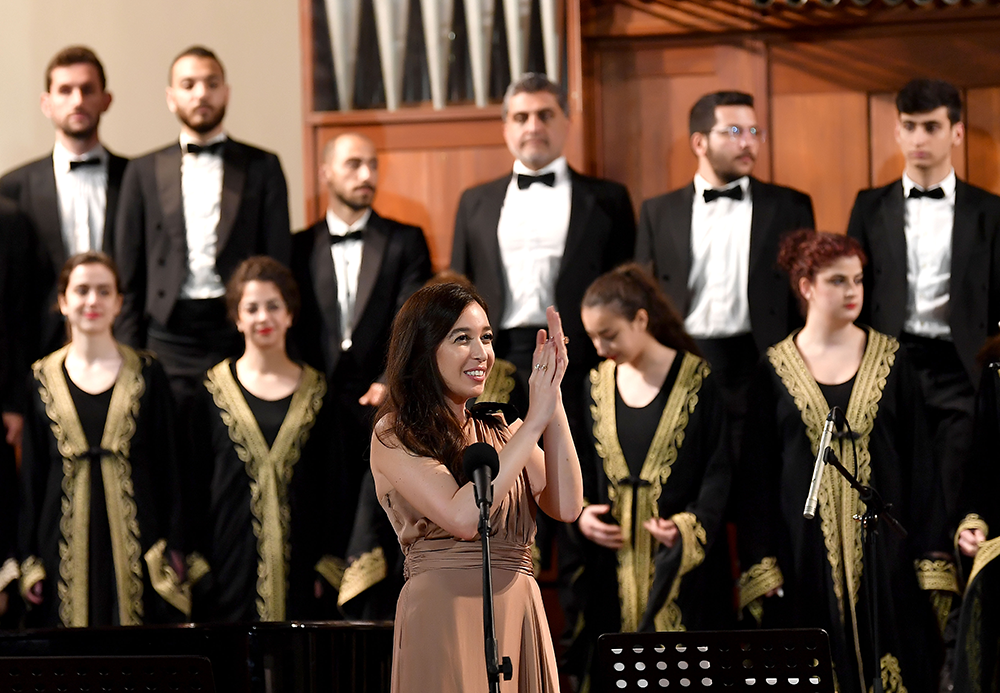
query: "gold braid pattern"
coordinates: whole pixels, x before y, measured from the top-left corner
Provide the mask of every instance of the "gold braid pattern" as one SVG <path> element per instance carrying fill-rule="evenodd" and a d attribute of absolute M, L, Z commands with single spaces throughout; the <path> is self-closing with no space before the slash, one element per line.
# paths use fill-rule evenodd
<path fill-rule="evenodd" d="M 350 564 L 344 571 L 343 582 L 338 595 L 338 606 L 342 606 L 346 603 L 385 578 L 387 574 L 387 566 L 382 547 L 376 547 L 372 551 L 364 553 Z"/>
<path fill-rule="evenodd" d="M 673 581 L 664 605 L 654 617 L 656 631 L 684 631 L 682 613 L 676 602 L 679 595 L 682 578 L 703 562 L 705 557 L 704 547 L 707 542 L 707 532 L 692 512 L 677 513 L 672 518 L 679 531 L 679 539 L 682 543 L 682 554 L 681 563 Z"/>
<path fill-rule="evenodd" d="M 262 621 L 285 621 L 288 567 L 291 551 L 289 542 L 290 512 L 287 493 L 294 466 L 298 461 L 321 406 L 326 390 L 325 380 L 315 369 L 304 365 L 299 387 L 294 393 L 287 413 L 272 447 L 268 448 L 266 441 L 231 371 L 230 360 L 226 359 L 208 371 L 205 386 L 212 395 L 239 459 L 244 463 L 249 480 L 253 531 L 258 540 L 257 591 L 257 612 Z"/>
<path fill-rule="evenodd" d="M 623 632 L 635 632 L 644 612 L 653 577 L 656 544 L 649 532 L 644 530 L 633 533 L 633 526 L 640 528 L 643 522 L 658 515 L 658 502 L 663 484 L 667 482 L 682 443 L 689 418 L 696 408 L 701 384 L 710 371 L 709 363 L 692 354 L 684 353 L 675 385 L 668 398 L 640 473 L 640 478 L 648 484 L 636 489 L 637 498 L 633 499 L 633 488 L 627 481 L 631 475 L 619 442 L 615 408 L 615 363 L 607 359 L 591 372 L 592 413 L 597 452 L 603 460 L 605 473 L 609 483 L 608 493 L 613 514 L 622 530 L 624 544 L 618 552 L 618 577 Z M 637 507 L 633 519 L 633 503 Z"/>
<path fill-rule="evenodd" d="M 63 459 L 63 469 L 60 529 L 61 533 L 58 593 L 60 619 L 65 626 L 88 626 L 89 578 L 90 460 L 85 456 L 89 448 L 62 369 L 69 347 L 64 347 L 33 364 L 33 371 L 59 453 Z M 141 550 L 129 455 L 145 383 L 141 373 L 142 361 L 150 359 L 125 346 L 118 346 L 123 362 L 112 393 L 100 447 L 107 452 L 101 456 L 101 468 L 111 537 L 120 625 L 141 625 L 143 616 Z"/>

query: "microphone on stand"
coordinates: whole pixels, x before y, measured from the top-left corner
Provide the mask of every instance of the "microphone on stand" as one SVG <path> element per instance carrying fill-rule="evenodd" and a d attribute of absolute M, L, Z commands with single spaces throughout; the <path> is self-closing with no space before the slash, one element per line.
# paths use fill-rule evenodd
<path fill-rule="evenodd" d="M 839 429 L 843 426 L 844 415 L 841 409 L 835 406 L 830 411 L 826 419 L 819 443 L 812 476 L 802 516 L 806 519 L 814 519 L 818 502 L 818 494 L 823 472 L 825 452 L 829 447 L 835 428 Z"/>
<path fill-rule="evenodd" d="M 497 451 L 489 444 L 482 442 L 477 442 L 466 447 L 463 453 L 463 471 L 467 479 L 473 482 L 475 490 L 475 497 L 477 505 L 481 506 L 485 503 L 487 507 L 491 507 L 493 500 L 493 489 L 492 482 L 499 470 L 499 460 Z"/>

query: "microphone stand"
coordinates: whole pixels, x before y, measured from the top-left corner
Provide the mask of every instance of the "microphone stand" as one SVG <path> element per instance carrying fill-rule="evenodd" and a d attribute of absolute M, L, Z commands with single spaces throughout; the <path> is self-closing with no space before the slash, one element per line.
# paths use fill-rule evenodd
<path fill-rule="evenodd" d="M 870 610 L 874 659 L 876 669 L 872 685 L 873 693 L 883 693 L 879 639 L 877 558 L 876 549 L 877 545 L 878 523 L 880 519 L 885 519 L 893 530 L 900 534 L 901 538 L 906 538 L 907 532 L 895 517 L 889 511 L 892 504 L 886 504 L 874 488 L 860 483 L 856 477 L 842 465 L 829 445 L 824 452 L 824 462 L 835 467 L 838 471 L 858 493 L 860 500 L 866 504 L 865 513 L 859 518 L 856 514 L 853 519 L 861 521 L 863 530 L 864 546 L 862 565 L 868 567 Z"/>
<path fill-rule="evenodd" d="M 499 693 L 500 674 L 502 673 L 505 681 L 512 680 L 512 663 L 510 657 L 503 657 L 502 664 L 499 660 L 498 645 L 495 632 L 492 575 L 489 544 L 490 520 L 490 498 L 477 498 L 480 512 L 479 531 L 481 539 L 483 563 L 483 616 L 486 670 L 488 677 L 490 693 Z"/>

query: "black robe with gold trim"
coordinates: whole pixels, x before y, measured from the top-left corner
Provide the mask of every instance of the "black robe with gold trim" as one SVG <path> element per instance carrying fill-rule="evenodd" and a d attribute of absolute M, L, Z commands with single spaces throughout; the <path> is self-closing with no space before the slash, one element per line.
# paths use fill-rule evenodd
<path fill-rule="evenodd" d="M 112 391 L 102 441 L 87 441 L 63 369 L 68 346 L 34 363 L 29 406 L 25 419 L 19 522 L 22 594 L 43 579 L 43 602 L 29 609 L 27 624 L 33 626 L 133 625 L 184 620 L 182 613 L 190 610 L 190 601 L 166 559 L 168 546 L 180 546 L 181 513 L 173 421 L 173 404 L 168 382 L 160 364 L 148 354 L 119 345 L 124 360 Z M 104 568 L 112 574 L 110 603 L 117 604 L 117 615 L 108 623 L 89 609 L 89 575 L 93 574 L 92 560 L 111 560 Z M 89 544 L 90 516 L 105 512 L 110 530 L 111 556 L 96 557 Z M 93 502 L 91 494 L 95 465 L 99 465 L 106 506 Z"/>
<path fill-rule="evenodd" d="M 794 344 L 794 334 L 769 349 L 751 387 L 743 457 L 737 475 L 738 533 L 743 574 L 740 584 L 740 603 L 767 627 L 819 627 L 828 631 L 839 691 L 868 691 L 875 671 L 870 634 L 868 560 L 863 561 L 861 525 L 852 517 L 865 511 L 855 492 L 831 465 L 824 468 L 816 518 L 805 521 L 803 512 L 821 431 L 830 408 Z M 945 610 L 957 588 L 954 565 L 939 558 L 950 553 L 939 474 L 931 452 L 918 384 L 893 338 L 869 329 L 866 349 L 851 393 L 846 416 L 855 434 L 860 480 L 880 493 L 909 534 L 904 540 L 883 521 L 878 536 L 879 633 L 882 675 L 886 691 L 936 691 L 942 653 L 937 619 L 947 614 L 935 612 L 931 602 Z M 847 468 L 854 471 L 853 447 L 847 437 L 833 440 L 832 448 Z M 784 596 L 764 597 L 780 584 Z"/>
<path fill-rule="evenodd" d="M 638 479 L 633 481 L 619 442 L 616 415 L 615 362 L 606 360 L 591 372 L 589 395 L 591 446 L 582 459 L 585 497 L 588 503 L 610 504 L 614 521 L 621 526 L 626 543 L 617 553 L 582 539 L 583 564 L 576 590 L 585 603 L 582 626 L 590 642 L 603 632 L 724 628 L 733 620 L 730 570 L 722 520 L 731 483 L 732 465 L 725 441 L 725 409 L 708 363 L 692 354 L 677 352 L 676 373 Z M 655 516 L 673 520 L 681 532 L 673 548 L 659 545 L 641 524 Z"/>
<path fill-rule="evenodd" d="M 974 453 L 967 468 L 965 493 L 962 498 L 965 514 L 955 536 L 956 546 L 959 533 L 965 529 L 981 529 L 987 538 L 974 559 L 962 558 L 968 584 L 964 595 L 958 631 L 954 672 L 955 692 L 983 693 L 1000 691 L 1000 559 L 1000 491 L 1000 363 L 991 363 L 984 369 L 978 396 Z"/>
<path fill-rule="evenodd" d="M 269 447 L 226 359 L 208 372 L 195 416 L 193 433 L 196 476 L 192 481 L 191 527 L 196 528 L 191 544 L 207 563 L 207 572 L 194 587 L 194 619 L 201 621 L 274 621 L 314 619 L 323 616 L 314 594 L 314 581 L 323 574 L 343 575 L 343 557 L 331 555 L 332 507 L 337 501 L 331 495 L 333 464 L 331 450 L 329 408 L 324 406 L 326 387 L 324 376 L 314 369 L 304 365 L 299 387 L 294 393 L 274 443 Z"/>

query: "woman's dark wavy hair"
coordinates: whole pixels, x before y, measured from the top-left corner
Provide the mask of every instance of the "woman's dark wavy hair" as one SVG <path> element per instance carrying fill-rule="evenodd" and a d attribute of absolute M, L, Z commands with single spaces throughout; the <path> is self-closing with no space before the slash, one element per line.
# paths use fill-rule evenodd
<path fill-rule="evenodd" d="M 631 323 L 640 309 L 646 310 L 649 318 L 646 331 L 662 344 L 673 349 L 686 351 L 701 356 L 701 352 L 693 338 L 685 331 L 682 318 L 650 274 L 638 263 L 628 262 L 600 276 L 588 287 L 582 302 L 582 307 L 607 307 Z"/>
<path fill-rule="evenodd" d="M 376 430 L 377 438 L 388 447 L 396 446 L 389 439 L 394 436 L 400 445 L 410 453 L 438 460 L 447 466 L 460 485 L 466 482 L 462 469 L 462 454 L 466 444 L 462 424 L 448 404 L 436 357 L 437 350 L 465 309 L 472 303 L 478 303 L 488 315 L 487 304 L 470 285 L 449 282 L 426 286 L 413 294 L 404 304 L 394 320 L 388 352 L 386 374 L 388 394 L 377 414 L 376 422 L 390 414 L 389 423 L 382 431 Z"/>

